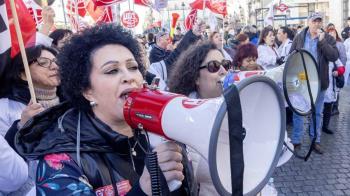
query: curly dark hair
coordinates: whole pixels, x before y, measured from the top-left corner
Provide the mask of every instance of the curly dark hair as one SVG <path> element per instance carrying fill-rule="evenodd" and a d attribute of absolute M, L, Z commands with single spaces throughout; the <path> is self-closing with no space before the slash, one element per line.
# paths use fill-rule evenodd
<path fill-rule="evenodd" d="M 111 24 L 102 24 L 86 29 L 80 33 L 72 36 L 68 43 L 65 44 L 58 56 L 58 63 L 60 67 L 61 84 L 63 96 L 69 101 L 72 107 L 87 111 L 91 110 L 88 100 L 83 96 L 83 92 L 91 87 L 90 75 L 92 68 L 92 57 L 95 51 L 106 45 L 113 44 L 121 45 L 130 50 L 138 64 L 139 71 L 144 75 L 145 70 L 143 65 L 138 42 L 133 37 L 130 32 L 119 26 Z"/>
<path fill-rule="evenodd" d="M 212 50 L 216 50 L 221 51 L 217 49 L 216 45 L 208 41 L 200 42 L 196 45 L 188 49 L 181 54 L 179 58 L 176 62 L 169 78 L 168 83 L 169 91 L 172 92 L 185 95 L 189 95 L 192 92 L 197 90 L 196 81 L 198 79 L 200 70 L 199 68 L 203 63 L 208 53 Z"/>

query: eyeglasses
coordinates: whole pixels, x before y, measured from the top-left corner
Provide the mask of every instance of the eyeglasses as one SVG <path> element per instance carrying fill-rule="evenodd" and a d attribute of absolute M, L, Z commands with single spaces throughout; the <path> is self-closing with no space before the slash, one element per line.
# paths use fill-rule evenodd
<path fill-rule="evenodd" d="M 199 67 L 199 69 L 207 68 L 207 70 L 211 73 L 215 73 L 219 71 L 220 69 L 221 64 L 227 72 L 228 71 L 232 64 L 231 61 L 227 60 L 223 60 L 220 62 L 216 60 L 212 60 L 214 61 L 210 61 L 206 64 Z"/>
<path fill-rule="evenodd" d="M 57 59 L 55 58 L 51 59 L 44 57 L 38 57 L 40 58 L 36 59 L 36 63 L 37 62 L 39 66 L 46 68 L 47 68 L 51 67 L 52 63 L 56 63 L 57 61 Z"/>

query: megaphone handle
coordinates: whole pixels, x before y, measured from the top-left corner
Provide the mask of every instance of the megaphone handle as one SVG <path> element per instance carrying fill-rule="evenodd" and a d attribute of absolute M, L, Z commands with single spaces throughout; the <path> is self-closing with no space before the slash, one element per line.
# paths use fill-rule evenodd
<path fill-rule="evenodd" d="M 152 148 L 159 145 L 159 144 L 167 142 L 168 140 L 165 139 L 157 135 L 150 133 L 148 133 L 150 143 L 152 147 Z M 170 192 L 171 192 L 175 190 L 176 190 L 181 187 L 182 183 L 181 181 L 177 180 L 173 180 L 169 182 L 168 181 L 168 185 Z"/>

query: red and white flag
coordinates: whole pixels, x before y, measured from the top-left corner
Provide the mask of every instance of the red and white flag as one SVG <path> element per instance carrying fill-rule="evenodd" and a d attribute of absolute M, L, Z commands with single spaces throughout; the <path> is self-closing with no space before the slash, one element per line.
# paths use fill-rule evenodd
<path fill-rule="evenodd" d="M 152 7 L 152 3 L 151 0 L 134 0 L 134 2 L 136 5 L 147 6 L 148 7 Z"/>
<path fill-rule="evenodd" d="M 191 8 L 194 9 L 203 10 L 203 7 L 207 8 L 213 12 L 214 13 L 220 14 L 226 16 L 227 14 L 227 5 L 226 0 L 196 0 L 190 4 Z M 205 6 L 203 5 L 204 3 L 205 1 Z"/>
<path fill-rule="evenodd" d="M 82 17 L 84 17 L 86 15 L 85 0 L 68 0 L 67 3 L 66 7 L 68 15 L 69 14 L 77 14 Z M 77 13 L 76 11 L 75 9 L 77 9 Z"/>
<path fill-rule="evenodd" d="M 193 25 L 195 22 L 197 18 L 197 9 L 192 9 L 191 11 L 186 18 L 184 22 L 185 28 L 188 30 L 192 29 Z"/>
<path fill-rule="evenodd" d="M 0 78 L 3 73 L 5 69 L 5 67 L 9 65 L 11 58 L 15 57 L 20 51 L 17 37 L 13 20 L 13 16 L 10 8 L 10 4 L 9 0 L 0 0 Z M 25 47 L 27 47 L 35 44 L 36 25 L 29 12 L 22 0 L 15 0 L 16 8 L 23 39 Z"/>
<path fill-rule="evenodd" d="M 227 5 L 226 0 L 209 0 L 208 3 L 208 10 L 209 8 L 212 12 L 226 16 L 227 14 Z"/>
<path fill-rule="evenodd" d="M 22 35 L 25 46 L 34 46 L 35 44 L 36 25 L 29 12 L 22 0 L 15 0 L 16 7 L 18 18 L 20 25 Z M 11 43 L 12 47 L 11 52 L 11 57 L 13 57 L 17 55 L 20 51 L 17 37 L 13 20 L 13 16 L 10 8 L 10 4 L 9 0 L 5 0 L 9 25 L 11 36 Z M 2 41 L 1 39 L 0 43 L 4 43 Z"/>
<path fill-rule="evenodd" d="M 113 17 L 112 10 L 111 6 L 105 6 L 103 12 L 103 13 L 96 21 L 97 24 L 104 23 L 109 23 L 113 22 Z"/>
<path fill-rule="evenodd" d="M 93 20 L 97 23 L 106 22 L 113 22 L 113 18 L 112 7 L 110 6 L 103 6 L 95 7 L 93 0 L 90 0 L 87 4 L 86 9 L 89 14 Z"/>
<path fill-rule="evenodd" d="M 114 4 L 118 4 L 123 2 L 127 0 L 92 0 L 95 6 L 97 7 L 101 6 L 105 6 Z"/>
<path fill-rule="evenodd" d="M 29 1 L 24 1 L 24 2 L 27 7 L 29 11 L 29 12 L 34 20 L 36 24 L 36 25 L 40 25 L 41 24 L 43 20 L 42 19 L 42 10 L 41 6 L 36 3 L 36 2 L 32 0 L 27 0 Z"/>

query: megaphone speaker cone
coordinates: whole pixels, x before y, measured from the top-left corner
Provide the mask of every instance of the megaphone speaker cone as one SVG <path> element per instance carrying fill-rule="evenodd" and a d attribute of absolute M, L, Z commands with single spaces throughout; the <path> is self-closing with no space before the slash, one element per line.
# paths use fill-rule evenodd
<path fill-rule="evenodd" d="M 310 53 L 305 50 L 298 50 L 300 51 L 295 51 L 289 55 L 285 64 L 283 76 L 283 88 L 285 97 L 288 104 L 293 111 L 300 115 L 308 115 L 311 111 L 311 102 L 315 103 L 320 89 L 320 82 L 318 74 L 317 65 L 316 61 Z M 310 98 L 310 92 L 312 98 Z"/>
<path fill-rule="evenodd" d="M 141 124 L 144 129 L 166 138 L 178 141 L 190 146 L 202 155 L 204 159 L 208 161 L 212 181 L 217 191 L 221 195 L 231 195 L 232 191 L 228 118 L 226 102 L 223 97 L 212 99 L 190 99 L 186 97 L 169 93 L 146 89 L 142 89 L 130 93 L 128 98 L 124 106 L 124 116 L 127 122 L 131 127 L 138 128 Z M 285 131 L 285 111 L 283 99 L 278 86 L 270 79 L 264 76 L 254 76 L 241 81 L 237 86 L 242 111 L 241 120 L 246 130 L 246 134 L 243 143 L 244 170 L 243 177 L 243 195 L 256 195 L 265 185 L 276 167 L 281 153 Z"/>
<path fill-rule="evenodd" d="M 256 195 L 265 185 L 268 181 L 278 163 L 282 148 L 283 142 L 285 135 L 285 116 L 284 101 L 279 88 L 272 80 L 264 76 L 253 76 L 238 83 L 237 87 L 239 91 L 243 118 L 243 126 L 246 130 L 246 135 L 243 144 L 244 166 L 243 195 Z M 223 109 L 224 114 L 221 123 L 215 123 L 212 132 L 219 134 L 215 150 L 210 151 L 209 156 L 209 167 L 211 167 L 211 175 L 213 182 L 219 193 L 225 193 L 222 195 L 230 195 L 231 191 L 231 172 L 230 164 L 228 157 L 230 158 L 227 115 Z"/>

